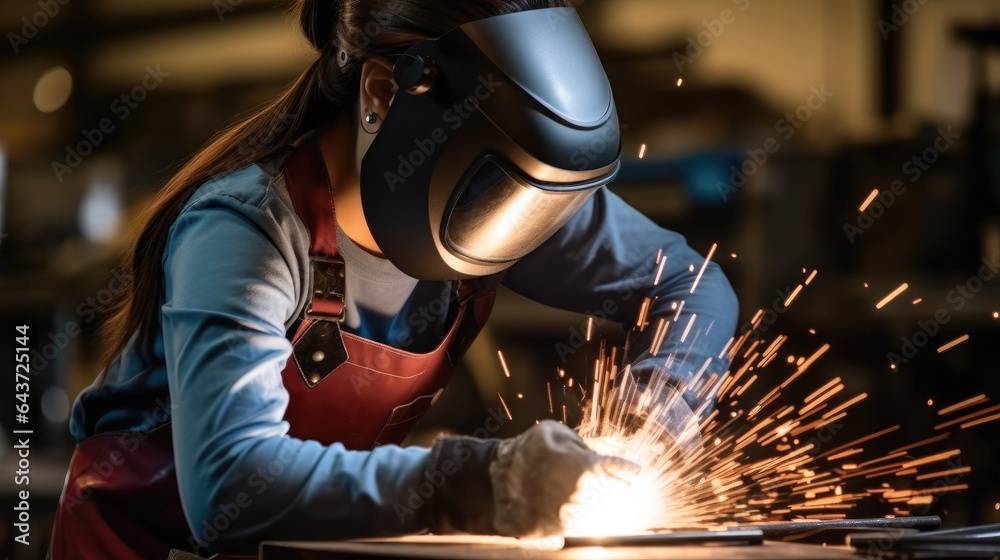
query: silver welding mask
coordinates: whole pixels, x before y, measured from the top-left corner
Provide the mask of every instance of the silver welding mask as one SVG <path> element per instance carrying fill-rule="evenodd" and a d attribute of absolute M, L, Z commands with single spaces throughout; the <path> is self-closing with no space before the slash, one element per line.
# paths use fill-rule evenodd
<path fill-rule="evenodd" d="M 423 280 L 444 280 L 487 275 L 504 270 L 548 240 L 601 187 L 614 178 L 620 166 L 621 146 L 617 116 L 610 85 L 591 42 L 574 8 L 548 8 L 497 16 L 464 24 L 439 37 L 417 43 L 396 57 L 393 74 L 399 88 L 380 130 L 363 159 L 361 170 L 362 202 L 367 223 L 382 252 L 404 273 Z"/>

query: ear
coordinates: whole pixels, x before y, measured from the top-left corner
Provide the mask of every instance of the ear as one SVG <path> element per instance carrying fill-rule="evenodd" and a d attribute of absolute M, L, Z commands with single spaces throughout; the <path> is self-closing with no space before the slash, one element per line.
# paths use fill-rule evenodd
<path fill-rule="evenodd" d="M 393 65 L 386 57 L 376 56 L 367 59 L 364 63 L 361 72 L 359 101 L 362 118 L 369 113 L 373 111 L 379 115 L 380 119 L 385 117 L 397 90 L 397 86 L 393 78 L 392 71 Z"/>

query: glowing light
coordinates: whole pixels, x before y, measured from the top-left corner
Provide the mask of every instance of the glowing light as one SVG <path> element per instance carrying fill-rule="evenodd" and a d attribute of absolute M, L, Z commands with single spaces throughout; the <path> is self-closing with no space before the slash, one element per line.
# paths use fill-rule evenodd
<path fill-rule="evenodd" d="M 663 258 L 659 260 L 659 265 L 653 284 L 655 286 L 659 284 L 664 267 L 667 259 Z"/>
<path fill-rule="evenodd" d="M 874 189 L 869 195 L 863 202 L 859 208 L 859 212 L 864 212 L 871 203 L 875 198 L 879 192 L 878 189 Z"/>
<path fill-rule="evenodd" d="M 505 375 L 507 378 L 511 378 L 510 373 L 502 352 L 502 351 L 498 350 L 497 352 Z"/>
<path fill-rule="evenodd" d="M 646 144 L 643 143 L 640 147 L 639 153 L 638 156 L 640 160 L 644 157 L 646 149 Z"/>
<path fill-rule="evenodd" d="M 697 286 L 704 272 L 714 253 L 718 246 L 717 243 L 713 243 L 701 267 L 696 278 L 695 279 L 689 293 L 694 293 Z"/>
<path fill-rule="evenodd" d="M 939 488 L 917 483 L 965 472 L 966 466 L 948 469 L 940 464 L 959 454 L 959 450 L 912 453 L 913 449 L 945 440 L 951 433 L 943 433 L 876 457 L 866 457 L 864 452 L 880 446 L 861 445 L 899 429 L 898 424 L 829 449 L 818 446 L 812 434 L 844 419 L 851 408 L 869 397 L 867 393 L 849 395 L 841 378 L 821 379 L 805 374 L 832 346 L 821 342 L 812 354 L 786 355 L 786 362 L 796 366 L 790 374 L 785 366 L 768 369 L 767 364 L 780 361 L 780 349 L 789 337 L 778 333 L 772 339 L 745 334 L 729 342 L 719 356 L 728 355 L 732 361 L 729 371 L 713 373 L 709 359 L 689 381 L 684 391 L 675 391 L 661 376 L 674 367 L 674 348 L 656 373 L 641 387 L 629 373 L 628 364 L 616 363 L 617 354 L 602 345 L 593 363 L 592 382 L 579 383 L 583 421 L 578 431 L 586 443 L 602 454 L 622 457 L 643 467 L 637 474 L 599 471 L 585 475 L 572 501 L 562 511 L 568 535 L 601 536 L 659 530 L 718 527 L 735 523 L 759 523 L 783 518 L 838 519 L 864 499 L 875 498 L 887 505 L 886 513 L 906 515 L 908 506 L 931 503 L 937 493 L 964 490 L 968 485 L 956 484 Z M 671 426 L 672 434 L 658 421 L 682 393 L 697 395 L 701 406 L 688 426 Z M 1000 404 L 935 426 L 935 430 L 960 423 L 963 429 L 1000 419 Z M 677 329 L 683 304 L 677 303 L 674 319 L 660 318 L 654 327 L 640 317 L 637 327 L 650 326 L 654 355 L 669 328 Z M 685 324 L 679 340 L 696 341 L 700 333 L 693 316 Z M 976 397 L 945 409 L 951 412 L 983 402 Z M 754 329 L 761 324 L 762 310 L 750 322 Z M 687 445 L 698 434 L 705 445 Z M 802 403 L 790 395 L 807 395 Z M 567 419 L 566 405 L 562 405 L 563 423 Z M 573 378 L 567 376 L 566 386 L 573 386 Z M 794 382 L 795 391 L 784 392 Z"/>
<path fill-rule="evenodd" d="M 638 530 L 651 529 L 662 523 L 669 523 L 670 519 L 665 519 L 671 512 L 668 502 L 666 489 L 653 470 L 646 470 L 634 475 L 619 473 L 611 474 L 602 472 L 585 474 L 581 479 L 576 493 L 560 512 L 564 525 L 566 535 L 581 536 L 601 536 L 633 534 Z M 607 447 L 620 447 L 620 442 L 612 442 L 612 446 L 601 446 L 592 441 L 588 444 L 602 453 L 607 453 Z M 625 450 L 616 452 L 621 456 Z"/>
<path fill-rule="evenodd" d="M 794 289 L 784 302 L 784 307 L 789 307 L 790 305 L 801 291 L 803 289 L 803 285 L 801 284 Z"/>
<path fill-rule="evenodd" d="M 975 396 L 944 408 L 938 411 L 938 415 L 943 416 L 971 406 L 985 402 L 989 400 L 984 393 L 979 395 Z"/>
<path fill-rule="evenodd" d="M 731 258 L 736 259 L 737 257 L 737 253 L 731 253 Z"/>
<path fill-rule="evenodd" d="M 54 112 L 64 106 L 71 96 L 73 85 L 72 77 L 68 70 L 62 67 L 56 66 L 45 72 L 36 82 L 33 93 L 33 102 L 37 109 L 44 113 Z"/>
<path fill-rule="evenodd" d="M 1000 318 L 1000 312 L 995 311 L 992 315 L 994 319 L 995 318 Z"/>
<path fill-rule="evenodd" d="M 497 394 L 506 414 L 510 420 L 512 420 L 512 416 L 508 407 L 502 396 L 498 392 Z"/>
<path fill-rule="evenodd" d="M 903 283 L 892 292 L 876 304 L 876 309 L 880 309 L 908 288 L 908 283 Z"/>
<path fill-rule="evenodd" d="M 965 334 L 943 345 L 937 349 L 937 353 L 942 353 L 956 346 L 965 342 L 970 338 L 968 334 Z"/>

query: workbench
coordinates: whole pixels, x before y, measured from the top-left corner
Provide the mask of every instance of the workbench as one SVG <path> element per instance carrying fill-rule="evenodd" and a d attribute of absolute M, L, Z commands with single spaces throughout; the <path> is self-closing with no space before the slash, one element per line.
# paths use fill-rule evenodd
<path fill-rule="evenodd" d="M 767 541 L 758 545 L 709 545 L 614 547 L 577 547 L 554 550 L 546 544 L 536 545 L 511 539 L 484 537 L 454 537 L 423 536 L 343 542 L 266 542 L 261 545 L 261 560 L 437 559 L 442 560 L 705 560 L 832 560 L 857 558 L 850 548 Z"/>

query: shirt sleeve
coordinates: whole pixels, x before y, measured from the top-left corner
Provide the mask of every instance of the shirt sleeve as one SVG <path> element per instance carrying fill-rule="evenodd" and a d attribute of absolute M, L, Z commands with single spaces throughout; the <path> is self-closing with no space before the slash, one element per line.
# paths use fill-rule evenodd
<path fill-rule="evenodd" d="M 712 261 L 707 264 L 693 292 L 692 288 L 706 259 L 689 247 L 681 235 L 658 226 L 606 188 L 601 188 L 564 227 L 537 249 L 512 267 L 504 279 L 505 285 L 525 297 L 557 308 L 591 315 L 597 321 L 612 320 L 634 328 L 642 300 L 649 298 L 648 324 L 640 331 L 631 327 L 628 355 L 634 378 L 641 383 L 662 382 L 665 395 L 672 393 L 671 388 L 683 388 L 699 371 L 722 374 L 730 364 L 723 352 L 736 328 L 738 305 L 735 294 L 720 267 Z M 711 398 L 700 402 L 694 391 L 682 391 L 681 398 L 664 399 L 665 403 L 678 405 L 672 422 L 681 425 L 694 409 L 708 409 Z M 657 349 L 652 346 L 661 319 L 667 328 Z M 656 260 L 658 253 L 665 259 L 661 269 Z"/>
<path fill-rule="evenodd" d="M 164 256 L 165 302 L 160 311 L 171 400 L 175 461 L 181 498 L 189 524 L 200 545 L 230 551 L 253 550 L 262 539 L 326 539 L 421 532 L 427 529 L 429 515 L 411 493 L 419 484 L 429 459 L 429 449 L 384 446 L 371 451 L 348 451 L 340 444 L 327 446 L 290 437 L 283 417 L 289 400 L 280 375 L 292 350 L 285 336 L 285 323 L 296 311 L 296 281 L 286 254 L 279 250 L 274 232 L 281 229 L 270 214 L 251 204 L 234 202 L 231 197 L 214 195 L 191 204 L 174 223 Z"/>

